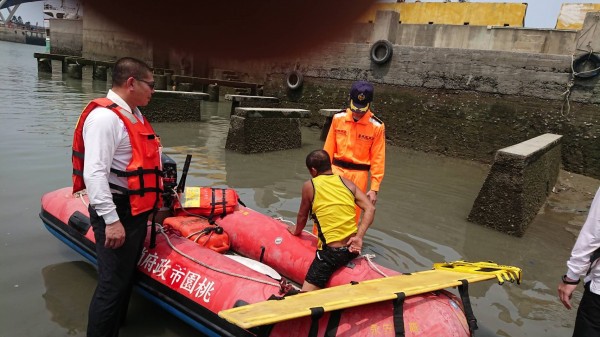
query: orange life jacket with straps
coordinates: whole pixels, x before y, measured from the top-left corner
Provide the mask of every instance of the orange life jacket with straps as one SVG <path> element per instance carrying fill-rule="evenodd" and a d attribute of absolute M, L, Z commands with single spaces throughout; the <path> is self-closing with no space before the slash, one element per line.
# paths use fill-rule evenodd
<path fill-rule="evenodd" d="M 222 217 L 235 211 L 239 204 L 243 204 L 239 199 L 237 192 L 233 189 L 229 188 L 195 187 L 186 187 L 183 194 L 174 202 L 174 214 L 177 216 L 194 215 L 200 215 L 208 218 L 209 222 L 212 224 L 216 216 Z"/>
<path fill-rule="evenodd" d="M 127 188 L 109 183 L 110 188 L 129 196 L 132 214 L 135 215 L 161 207 L 161 202 L 163 187 L 160 152 L 160 141 L 148 121 L 144 117 L 143 124 L 132 114 L 124 110 L 108 98 L 99 98 L 90 102 L 81 113 L 74 132 L 72 160 L 73 166 L 73 193 L 83 190 L 85 186 L 83 175 L 85 147 L 83 136 L 83 129 L 85 121 L 91 112 L 98 107 L 103 107 L 111 110 L 123 121 L 128 133 L 132 149 L 132 157 L 125 171 L 117 170 L 111 167 L 111 172 L 120 177 L 126 177 L 128 184 Z"/>

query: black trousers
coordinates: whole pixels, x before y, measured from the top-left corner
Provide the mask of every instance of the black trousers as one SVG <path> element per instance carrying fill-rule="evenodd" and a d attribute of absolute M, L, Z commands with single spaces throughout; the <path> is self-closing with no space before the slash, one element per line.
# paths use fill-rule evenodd
<path fill-rule="evenodd" d="M 590 292 L 590 284 L 589 282 L 585 284 L 585 289 L 583 297 L 579 305 L 574 330 L 573 337 L 600 337 L 600 295 Z"/>
<path fill-rule="evenodd" d="M 99 216 L 91 206 L 89 208 L 91 224 L 93 228 L 95 237 L 98 269 L 98 283 L 90 304 L 88 316 L 87 337 L 118 337 L 120 326 L 126 315 L 133 284 L 133 277 L 135 273 L 137 262 L 140 256 L 146 236 L 148 213 L 132 216 L 129 198 L 125 196 L 112 195 L 121 222 L 125 228 L 126 238 L 123 246 L 116 249 L 111 249 L 104 246 L 106 225 L 103 218 Z"/>

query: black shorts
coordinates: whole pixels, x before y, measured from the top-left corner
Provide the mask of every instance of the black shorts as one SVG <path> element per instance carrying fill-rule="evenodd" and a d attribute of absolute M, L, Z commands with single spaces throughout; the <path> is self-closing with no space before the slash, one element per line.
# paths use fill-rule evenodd
<path fill-rule="evenodd" d="M 324 288 L 327 282 L 335 271 L 344 266 L 358 256 L 358 253 L 351 253 L 348 249 L 348 247 L 343 247 L 335 248 L 325 247 L 325 250 L 317 250 L 313 261 L 307 273 L 305 281 L 318 287 Z"/>

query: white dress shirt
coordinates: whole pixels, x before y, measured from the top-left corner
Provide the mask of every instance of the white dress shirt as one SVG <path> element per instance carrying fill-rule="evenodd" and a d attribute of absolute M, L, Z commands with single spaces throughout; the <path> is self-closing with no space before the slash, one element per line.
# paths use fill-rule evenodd
<path fill-rule="evenodd" d="M 593 252 L 600 247 L 600 188 L 596 194 L 592 202 L 588 215 L 575 244 L 572 250 L 571 256 L 567 263 L 568 268 L 567 277 L 574 280 L 580 279 L 581 276 L 585 276 L 585 283 L 591 281 L 590 286 L 590 291 L 596 294 L 600 295 L 600 263 L 596 262 L 592 267 L 590 273 L 586 276 L 586 274 L 590 266 L 590 258 Z"/>
<path fill-rule="evenodd" d="M 131 160 L 132 152 L 129 136 L 124 123 L 112 110 L 98 106 L 91 112 L 85 121 L 83 129 L 83 136 L 85 147 L 85 151 L 83 175 L 90 203 L 96 211 L 104 220 L 107 225 L 111 224 L 119 220 L 111 193 L 120 193 L 109 188 L 109 182 L 127 188 L 127 177 L 118 177 L 110 171 L 111 167 L 115 169 L 124 171 Z M 137 107 L 132 110 L 118 94 L 109 89 L 106 97 L 137 118 L 143 124 L 142 114 Z"/>

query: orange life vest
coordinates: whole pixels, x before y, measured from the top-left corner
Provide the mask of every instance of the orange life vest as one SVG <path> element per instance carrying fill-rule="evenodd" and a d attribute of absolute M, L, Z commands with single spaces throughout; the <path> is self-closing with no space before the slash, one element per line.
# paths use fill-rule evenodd
<path fill-rule="evenodd" d="M 164 219 L 163 225 L 174 229 L 181 233 L 180 234 L 204 247 L 220 253 L 226 252 L 230 246 L 230 239 L 228 234 L 219 226 L 210 224 L 208 220 L 192 216 L 177 216 Z"/>
<path fill-rule="evenodd" d="M 132 149 L 132 157 L 125 171 L 118 170 L 111 168 L 111 172 L 120 177 L 127 177 L 128 187 L 126 188 L 109 183 L 111 188 L 129 196 L 132 214 L 136 215 L 160 207 L 161 203 L 163 185 L 162 178 L 159 137 L 155 133 L 150 124 L 144 117 L 144 124 L 130 113 L 124 110 L 108 98 L 99 98 L 90 102 L 81 113 L 74 132 L 72 160 L 73 166 L 73 193 L 83 190 L 85 186 L 83 175 L 85 147 L 83 139 L 83 126 L 91 111 L 98 107 L 102 107 L 112 110 L 123 122 L 126 127 L 129 136 Z"/>
<path fill-rule="evenodd" d="M 238 205 L 239 199 L 237 192 L 233 189 L 227 188 L 195 187 L 186 187 L 183 195 L 179 199 L 175 201 L 174 208 L 174 212 L 176 216 L 186 215 L 190 213 L 205 216 L 212 222 L 214 216 L 224 216 L 234 211 Z"/>

